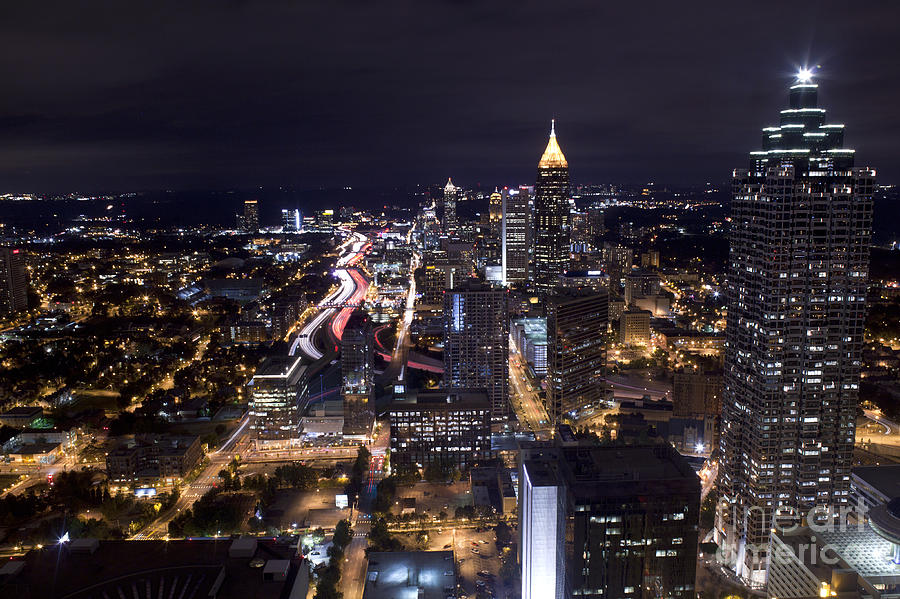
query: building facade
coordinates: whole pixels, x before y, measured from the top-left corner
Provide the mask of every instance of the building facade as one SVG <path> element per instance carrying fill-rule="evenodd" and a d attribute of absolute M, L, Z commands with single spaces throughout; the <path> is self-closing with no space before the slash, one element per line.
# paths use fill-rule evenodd
<path fill-rule="evenodd" d="M 568 412 L 587 406 L 598 406 L 606 395 L 605 375 L 606 357 L 606 334 L 608 326 L 608 294 L 569 289 L 561 290 L 547 299 L 547 346 L 548 366 L 547 371 L 548 411 L 551 427 L 564 420 Z"/>
<path fill-rule="evenodd" d="M 522 283 L 528 279 L 531 233 L 531 216 L 530 195 L 527 188 L 512 189 L 504 188 L 502 195 L 502 230 L 501 234 L 502 246 L 501 258 L 504 284 Z"/>
<path fill-rule="evenodd" d="M 420 391 L 417 396 L 408 399 L 396 400 L 391 404 L 388 411 L 391 429 L 391 460 L 393 465 L 411 468 L 423 468 L 430 464 L 437 464 L 462 470 L 487 461 L 491 458 L 491 402 L 483 391 L 464 390 Z"/>
<path fill-rule="evenodd" d="M 458 224 L 456 209 L 460 197 L 461 189 L 453 184 L 449 177 L 443 191 L 443 202 L 444 208 L 442 225 L 445 232 L 449 232 L 455 230 Z"/>
<path fill-rule="evenodd" d="M 306 394 L 306 368 L 301 357 L 278 356 L 266 358 L 257 369 L 249 384 L 250 388 L 249 414 L 250 418 L 250 436 L 258 448 L 288 447 L 299 438 L 299 427 L 300 401 Z"/>
<path fill-rule="evenodd" d="M 508 293 L 505 289 L 488 285 L 472 279 L 444 293 L 444 386 L 450 389 L 485 389 L 491 402 L 493 417 L 499 421 L 509 416 L 509 346 Z"/>
<path fill-rule="evenodd" d="M 567 271 L 569 260 L 569 173 L 568 164 L 557 142 L 554 123 L 551 128 L 550 139 L 538 166 L 537 180 L 535 185 L 534 212 L 533 277 L 536 289 L 541 293 L 549 293 L 556 287 L 560 275 Z"/>
<path fill-rule="evenodd" d="M 375 415 L 372 403 L 374 387 L 374 334 L 369 315 L 364 310 L 355 310 L 349 318 L 340 342 L 341 351 L 342 393 L 344 404 L 344 437 L 360 439 L 370 437 L 374 426 Z"/>
<path fill-rule="evenodd" d="M 847 504 L 850 494 L 850 470 L 854 439 L 864 320 L 875 172 L 868 168 L 854 168 L 853 150 L 843 148 L 843 125 L 825 123 L 825 110 L 817 106 L 817 85 L 806 78 L 797 80 L 789 90 L 789 108 L 781 111 L 780 125 L 763 129 L 763 151 L 751 152 L 752 168 L 734 171 L 723 404 L 719 484 L 724 503 L 718 517 L 718 542 L 733 549 L 737 574 L 761 584 L 765 578 L 766 551 L 774 510 L 793 508 L 804 514 L 815 504 L 837 509 Z"/>
<path fill-rule="evenodd" d="M 628 446 L 584 446 L 560 433 L 555 445 L 541 444 L 523 448 L 520 458 L 520 547 L 523 570 L 522 597 L 544 598 L 548 597 L 629 598 L 694 598 L 700 495 L 700 482 L 690 465 L 668 444 Z"/>
<path fill-rule="evenodd" d="M 28 280 L 24 257 L 24 253 L 19 248 L 1 247 L 0 252 L 0 313 L 9 315 L 27 309 L 28 305 Z"/>

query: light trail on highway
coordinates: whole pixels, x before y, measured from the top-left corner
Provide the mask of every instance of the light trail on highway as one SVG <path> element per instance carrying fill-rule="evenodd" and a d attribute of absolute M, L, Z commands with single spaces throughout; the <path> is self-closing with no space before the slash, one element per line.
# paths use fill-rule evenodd
<path fill-rule="evenodd" d="M 368 288 L 368 282 L 359 270 L 346 268 L 360 262 L 371 245 L 363 234 L 353 232 L 352 237 L 355 241 L 349 240 L 340 246 L 345 249 L 349 244 L 351 249 L 337 260 L 337 268 L 333 273 L 339 280 L 340 286 L 318 304 L 322 311 L 303 327 L 293 342 L 288 354 L 294 356 L 299 351 L 312 362 L 321 359 L 324 354 L 316 347 L 315 338 L 321 328 L 331 320 L 332 332 L 336 339 L 340 339 L 350 314 L 354 308 L 350 307 L 331 307 L 342 306 L 349 303 L 360 304 L 364 298 Z"/>

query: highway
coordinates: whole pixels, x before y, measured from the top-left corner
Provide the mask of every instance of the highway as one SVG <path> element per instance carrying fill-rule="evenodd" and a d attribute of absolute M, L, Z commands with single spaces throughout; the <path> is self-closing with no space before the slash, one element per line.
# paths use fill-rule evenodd
<path fill-rule="evenodd" d="M 323 326 L 332 321 L 332 333 L 336 339 L 340 340 L 346 322 L 353 310 L 352 306 L 345 307 L 346 304 L 360 304 L 364 300 L 368 287 L 368 283 L 360 271 L 352 267 L 360 262 L 371 245 L 365 236 L 359 233 L 352 233 L 351 237 L 339 247 L 344 253 L 337 259 L 337 267 L 333 273 L 339 280 L 339 287 L 319 303 L 320 312 L 302 328 L 290 347 L 289 355 L 294 356 L 299 350 L 303 356 L 313 362 L 322 358 L 324 354 L 316 345 L 315 340 Z"/>
<path fill-rule="evenodd" d="M 168 534 L 168 523 L 181 511 L 188 508 L 218 482 L 218 473 L 231 461 L 232 457 L 246 451 L 249 447 L 249 442 L 244 438 L 249 421 L 249 414 L 245 414 L 234 432 L 217 450 L 208 454 L 209 463 L 197 477 L 186 487 L 182 491 L 174 507 L 150 523 L 130 539 L 133 540 L 144 540 L 165 538 Z"/>

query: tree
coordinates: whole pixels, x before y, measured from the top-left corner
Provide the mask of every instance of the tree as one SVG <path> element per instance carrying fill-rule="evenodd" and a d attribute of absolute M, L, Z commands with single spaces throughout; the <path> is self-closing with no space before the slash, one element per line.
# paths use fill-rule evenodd
<path fill-rule="evenodd" d="M 509 543 L 512 539 L 510 528 L 505 521 L 500 521 L 495 528 L 495 532 L 498 545 L 505 545 Z"/>

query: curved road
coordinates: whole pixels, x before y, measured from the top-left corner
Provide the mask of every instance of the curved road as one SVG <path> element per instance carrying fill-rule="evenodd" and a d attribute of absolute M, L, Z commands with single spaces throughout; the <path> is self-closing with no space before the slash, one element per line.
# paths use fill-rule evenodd
<path fill-rule="evenodd" d="M 332 333 L 336 339 L 340 339 L 347 321 L 354 308 L 350 307 L 331 307 L 352 303 L 357 304 L 362 302 L 368 289 L 368 283 L 359 270 L 351 267 L 361 261 L 365 252 L 370 246 L 365 236 L 359 233 L 353 233 L 350 239 L 341 246 L 345 249 L 350 249 L 337 260 L 337 268 L 333 273 L 339 280 L 340 286 L 319 303 L 321 311 L 301 329 L 290 348 L 289 355 L 294 356 L 299 350 L 303 356 L 314 362 L 322 358 L 324 354 L 315 344 L 315 340 L 323 326 L 328 322 L 332 322 Z"/>

